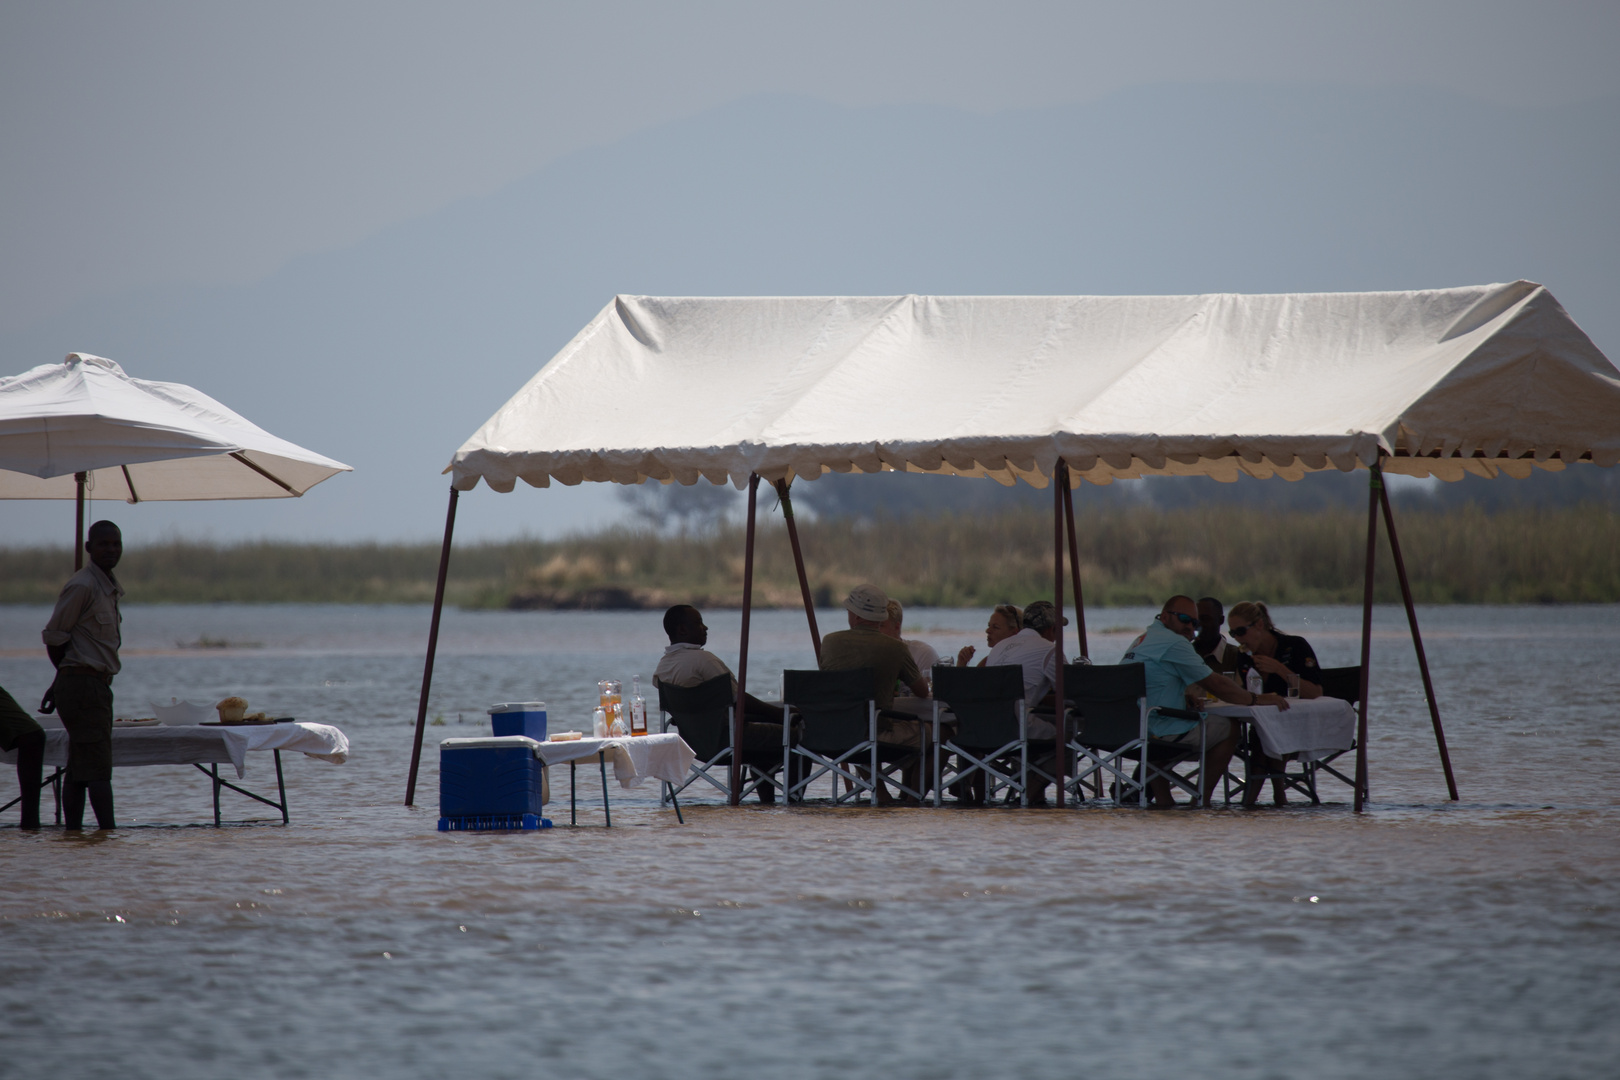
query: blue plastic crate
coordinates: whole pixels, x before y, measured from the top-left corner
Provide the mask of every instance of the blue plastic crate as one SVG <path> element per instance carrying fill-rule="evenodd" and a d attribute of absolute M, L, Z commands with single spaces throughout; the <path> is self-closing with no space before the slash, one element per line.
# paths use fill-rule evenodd
<path fill-rule="evenodd" d="M 438 831 L 510 831 L 548 829 L 553 827 L 552 821 L 534 814 L 516 815 L 483 815 L 456 817 L 441 817 L 438 821 Z"/>
<path fill-rule="evenodd" d="M 445 740 L 440 749 L 440 814 L 444 819 L 504 816 L 541 815 L 547 795 L 544 765 L 534 754 L 536 743 L 523 737 Z"/>

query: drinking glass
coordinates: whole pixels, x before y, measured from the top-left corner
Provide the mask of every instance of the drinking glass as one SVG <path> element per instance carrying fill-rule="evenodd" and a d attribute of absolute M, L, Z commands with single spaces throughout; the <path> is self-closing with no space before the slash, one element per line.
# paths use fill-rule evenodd
<path fill-rule="evenodd" d="M 1300 696 L 1300 690 L 1301 678 L 1296 674 L 1290 674 L 1287 678 L 1287 698 L 1292 699 L 1298 699 Z"/>

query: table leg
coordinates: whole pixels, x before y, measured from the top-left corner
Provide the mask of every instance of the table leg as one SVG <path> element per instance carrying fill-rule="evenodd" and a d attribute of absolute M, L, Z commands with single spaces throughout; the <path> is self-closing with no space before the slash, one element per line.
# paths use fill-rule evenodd
<path fill-rule="evenodd" d="M 575 762 L 570 761 L 570 822 L 571 826 L 577 826 L 576 778 L 575 766 Z"/>
<path fill-rule="evenodd" d="M 605 754 L 602 750 L 598 754 L 601 774 L 604 809 L 606 827 L 611 827 L 611 814 L 609 804 L 609 795 L 605 767 Z"/>
<path fill-rule="evenodd" d="M 209 767 L 212 781 L 213 799 L 214 823 L 217 828 L 221 826 L 220 797 L 220 785 L 217 762 Z"/>
<path fill-rule="evenodd" d="M 282 761 L 279 749 L 273 751 L 276 769 L 280 807 L 284 824 L 289 824 L 289 818 L 283 774 Z"/>

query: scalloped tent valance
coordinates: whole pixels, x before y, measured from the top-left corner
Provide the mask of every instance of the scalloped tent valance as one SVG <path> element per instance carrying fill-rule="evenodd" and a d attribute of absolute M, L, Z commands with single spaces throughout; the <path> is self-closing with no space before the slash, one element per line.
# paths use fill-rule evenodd
<path fill-rule="evenodd" d="M 1061 457 L 1078 484 L 1153 474 L 1298 478 L 1310 470 L 1363 468 L 1383 458 L 1387 472 L 1458 480 L 1465 474 L 1522 476 L 1582 459 L 1607 466 L 1620 462 L 1620 374 L 1541 285 L 1523 282 L 1415 292 L 1137 297 L 951 297 L 703 298 L 617 297 L 457 451 L 449 467 L 455 488 L 571 485 L 586 481 L 745 484 L 751 472 L 771 481 L 835 471 L 947 473 L 1044 486 Z"/>

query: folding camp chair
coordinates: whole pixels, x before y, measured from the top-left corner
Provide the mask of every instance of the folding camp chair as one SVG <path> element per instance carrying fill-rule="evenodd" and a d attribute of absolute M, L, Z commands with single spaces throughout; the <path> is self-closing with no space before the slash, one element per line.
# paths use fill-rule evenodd
<path fill-rule="evenodd" d="M 1116 803 L 1141 805 L 1144 785 L 1139 769 L 1127 765 L 1127 761 L 1140 761 L 1148 742 L 1148 719 L 1145 692 L 1145 672 L 1142 663 L 1115 665 L 1066 665 L 1064 669 L 1064 696 L 1080 715 L 1077 728 L 1066 744 L 1075 759 L 1065 786 L 1079 804 L 1084 798 L 1082 784 L 1094 776 L 1097 791 L 1104 776 L 1111 777 Z"/>
<path fill-rule="evenodd" d="M 677 786 L 666 783 L 660 805 L 666 805 L 693 783 L 702 779 L 729 800 L 733 726 L 732 721 L 735 705 L 734 686 L 730 674 L 722 674 L 690 688 L 658 685 L 661 729 L 666 732 L 672 722 L 679 730 L 681 737 L 694 752 L 695 758 L 687 778 Z M 752 746 L 746 738 L 740 758 L 743 784 L 739 800 L 772 782 L 772 772 L 783 764 L 774 743 Z"/>
<path fill-rule="evenodd" d="M 872 696 L 874 672 L 865 668 L 847 671 L 788 670 L 783 673 L 784 714 L 795 708 L 801 720 L 797 745 L 791 743 L 784 728 L 782 755 L 784 775 L 792 780 L 786 789 L 789 800 L 801 800 L 811 784 L 822 776 L 830 777 L 834 804 L 856 800 L 863 791 L 876 801 L 878 783 L 893 782 L 903 792 L 921 800 L 921 794 L 886 775 L 917 759 L 921 751 L 878 741 L 878 710 Z M 848 781 L 849 791 L 841 790 L 840 780 Z M 796 759 L 801 767 L 802 777 L 792 766 Z M 866 766 L 869 775 L 863 777 L 857 769 Z"/>
<path fill-rule="evenodd" d="M 1021 665 L 976 668 L 935 667 L 933 671 L 934 803 L 941 806 L 944 785 L 961 783 L 976 773 L 983 773 L 992 793 L 997 785 L 1017 791 L 1022 806 L 1028 806 L 1028 761 L 1026 707 Z M 947 708 L 956 716 L 957 730 L 949 740 L 941 742 L 941 712 Z M 943 762 L 947 753 L 955 755 L 956 767 L 947 773 Z"/>
<path fill-rule="evenodd" d="M 1281 780 L 1289 788 L 1307 797 L 1313 805 L 1319 805 L 1318 774 L 1324 772 L 1336 778 L 1354 790 L 1355 780 L 1333 768 L 1331 763 L 1339 757 L 1354 750 L 1354 742 L 1349 749 L 1335 751 L 1320 760 L 1284 759 L 1282 772 L 1270 772 L 1256 733 L 1239 748 L 1238 756 L 1245 762 L 1245 772 L 1250 781 L 1263 785 L 1267 781 Z M 1360 665 L 1320 669 L 1317 680 L 1322 687 L 1324 696 L 1342 699 L 1355 706 L 1360 700 Z M 1246 784 L 1229 773 L 1225 780 L 1225 798 L 1229 803 L 1234 786 L 1240 793 Z M 1288 771 L 1291 760 L 1299 765 L 1298 771 Z"/>

